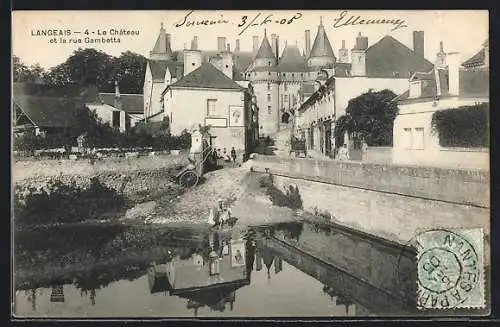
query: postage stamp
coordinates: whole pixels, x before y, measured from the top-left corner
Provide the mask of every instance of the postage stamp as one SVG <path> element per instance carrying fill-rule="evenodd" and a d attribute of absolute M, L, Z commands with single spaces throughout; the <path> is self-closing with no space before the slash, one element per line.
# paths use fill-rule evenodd
<path fill-rule="evenodd" d="M 481 308 L 485 307 L 484 282 L 484 272 L 483 261 L 484 257 L 483 244 L 483 229 L 446 230 L 433 230 L 417 235 L 417 259 L 418 273 L 417 306 L 421 309 Z"/>

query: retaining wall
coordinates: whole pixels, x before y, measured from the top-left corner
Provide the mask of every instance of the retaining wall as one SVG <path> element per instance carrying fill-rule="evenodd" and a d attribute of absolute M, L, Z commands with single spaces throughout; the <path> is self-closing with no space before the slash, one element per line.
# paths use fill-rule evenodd
<path fill-rule="evenodd" d="M 296 178 L 302 178 L 313 181 L 377 191 L 461 204 L 466 204 L 486 208 L 490 208 L 490 177 L 489 171 L 470 169 L 452 169 L 372 163 L 336 161 L 332 160 L 296 159 L 257 155 L 251 164 L 254 170 L 263 171 L 267 168 L 273 173 Z"/>

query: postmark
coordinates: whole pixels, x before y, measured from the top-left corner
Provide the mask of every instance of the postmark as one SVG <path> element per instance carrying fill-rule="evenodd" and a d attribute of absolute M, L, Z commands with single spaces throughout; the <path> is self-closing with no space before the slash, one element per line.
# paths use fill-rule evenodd
<path fill-rule="evenodd" d="M 433 230 L 421 233 L 416 237 L 417 259 L 417 290 L 416 303 L 418 309 L 484 308 L 485 302 L 484 290 L 483 243 L 483 234 L 481 229 L 469 229 L 465 230 Z"/>

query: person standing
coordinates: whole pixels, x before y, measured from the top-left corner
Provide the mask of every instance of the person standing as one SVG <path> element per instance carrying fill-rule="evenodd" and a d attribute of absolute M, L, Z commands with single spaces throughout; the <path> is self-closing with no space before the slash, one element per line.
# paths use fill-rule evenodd
<path fill-rule="evenodd" d="M 234 147 L 232 147 L 231 152 L 231 156 L 233 164 L 233 166 L 236 162 L 236 151 Z"/>

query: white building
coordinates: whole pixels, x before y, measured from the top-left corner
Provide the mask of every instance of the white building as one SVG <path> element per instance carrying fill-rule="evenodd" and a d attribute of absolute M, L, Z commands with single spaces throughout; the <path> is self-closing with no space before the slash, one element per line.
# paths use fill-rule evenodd
<path fill-rule="evenodd" d="M 488 43 L 486 42 L 477 54 L 460 65 L 458 53 L 444 54 L 442 47 L 438 57 L 441 63 L 428 73 L 416 73 L 410 78 L 409 89 L 394 100 L 398 101 L 399 113 L 394 122 L 393 139 L 393 162 L 399 164 L 414 164 L 445 167 L 481 168 L 485 169 L 489 168 L 489 150 L 484 148 L 444 147 L 440 145 L 439 135 L 432 127 L 432 118 L 435 112 L 448 109 L 453 109 L 464 106 L 473 106 L 484 103 L 489 103 L 489 74 Z"/>
<path fill-rule="evenodd" d="M 245 151 L 250 149 L 256 140 L 258 123 L 257 118 L 258 110 L 255 104 L 251 84 L 245 88 L 235 82 L 211 63 L 207 63 L 196 65 L 191 68 L 190 61 L 186 60 L 184 70 L 187 74 L 180 80 L 166 87 L 162 94 L 162 103 L 163 109 L 161 117 L 167 117 L 170 125 L 170 130 L 173 135 L 180 135 L 185 129 L 189 132 L 198 127 L 199 124 L 203 126 L 211 126 L 210 134 L 215 137 L 213 145 L 217 148 L 225 148 L 229 151 L 233 147 L 239 151 Z"/>

